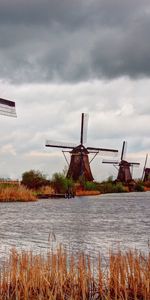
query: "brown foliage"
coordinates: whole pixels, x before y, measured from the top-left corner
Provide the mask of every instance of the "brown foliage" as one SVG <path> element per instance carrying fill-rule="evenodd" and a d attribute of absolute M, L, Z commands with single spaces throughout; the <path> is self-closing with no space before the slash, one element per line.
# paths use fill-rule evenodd
<path fill-rule="evenodd" d="M 23 186 L 9 186 L 7 187 L 0 187 L 0 202 L 23 201 L 35 201 L 36 199 L 36 198 L 32 191 Z"/>
<path fill-rule="evenodd" d="M 116 254 L 110 253 L 109 261 L 109 265 L 106 269 L 101 266 L 101 261 L 100 256 L 98 259 L 97 270 L 93 271 L 93 264 L 91 261 L 89 256 L 86 256 L 82 253 L 76 257 L 72 256 L 68 256 L 66 252 L 61 247 L 54 253 L 50 251 L 45 256 L 39 255 L 35 255 L 31 252 L 23 252 L 19 253 L 14 249 L 11 254 L 8 262 L 4 264 L 0 271 L 0 299 L 10 300 L 9 299 L 15 300 L 18 299 L 35 300 L 42 299 L 63 300 L 98 299 L 103 300 L 118 299 L 127 300 L 131 299 L 150 300 L 150 255 L 142 255 L 141 253 L 129 251 L 124 254 L 120 252 Z"/>

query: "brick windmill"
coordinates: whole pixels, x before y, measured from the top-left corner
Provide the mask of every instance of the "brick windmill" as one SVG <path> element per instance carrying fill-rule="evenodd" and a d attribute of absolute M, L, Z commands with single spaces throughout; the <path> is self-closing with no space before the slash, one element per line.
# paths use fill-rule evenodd
<path fill-rule="evenodd" d="M 84 113 L 82 113 L 81 120 L 81 125 L 80 142 L 79 144 L 75 144 L 54 142 L 49 140 L 46 141 L 46 147 L 52 147 L 64 149 L 68 149 L 66 150 L 62 150 L 64 155 L 66 159 L 65 152 L 69 152 L 71 155 L 71 159 L 69 163 L 67 160 L 68 164 L 68 168 L 67 177 L 71 177 L 71 178 L 76 181 L 81 177 L 79 176 L 84 176 L 85 180 L 89 181 L 93 181 L 93 177 L 90 166 L 91 161 L 95 158 L 98 153 L 105 153 L 110 156 L 111 155 L 118 153 L 118 150 L 102 148 L 92 147 L 87 147 L 85 146 L 87 133 L 88 117 L 88 115 Z M 91 153 L 94 155 L 90 162 L 89 158 L 89 154 Z"/>
<path fill-rule="evenodd" d="M 0 115 L 3 115 L 12 117 L 16 117 L 16 115 L 15 102 L 13 101 L 8 100 L 1 98 L 0 99 Z"/>
<path fill-rule="evenodd" d="M 121 153 L 121 158 L 120 162 L 118 161 L 103 160 L 103 163 L 112 164 L 116 167 L 117 166 L 120 168 L 117 168 L 118 172 L 117 178 L 116 180 L 123 183 L 129 183 L 133 181 L 132 176 L 132 172 L 131 168 L 133 169 L 134 166 L 138 166 L 141 164 L 139 163 L 133 162 L 129 162 L 125 160 L 126 148 L 127 148 L 127 144 L 124 140 Z"/>

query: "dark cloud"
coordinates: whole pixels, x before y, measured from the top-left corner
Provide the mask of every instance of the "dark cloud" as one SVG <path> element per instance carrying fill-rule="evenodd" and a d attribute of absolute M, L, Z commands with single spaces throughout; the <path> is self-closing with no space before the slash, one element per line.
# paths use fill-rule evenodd
<path fill-rule="evenodd" d="M 0 70 L 1 68 L 0 78 L 10 81 L 19 83 L 28 82 L 47 82 L 51 81 L 68 82 L 76 82 L 89 80 L 99 78 L 106 79 L 127 76 L 132 78 L 141 77 L 149 77 L 150 73 L 150 41 L 149 37 L 150 19 L 150 4 L 148 0 L 141 1 L 141 0 L 82 0 L 32 0 L 28 1 L 12 0 L 11 2 L 7 0 L 0 0 Z"/>

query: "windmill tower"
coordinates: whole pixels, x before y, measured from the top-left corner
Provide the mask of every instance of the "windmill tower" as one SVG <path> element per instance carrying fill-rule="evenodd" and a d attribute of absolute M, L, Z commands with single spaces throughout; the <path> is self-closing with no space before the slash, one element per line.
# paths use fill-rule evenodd
<path fill-rule="evenodd" d="M 150 168 L 148 168 L 146 167 L 148 158 L 148 154 L 146 154 L 145 162 L 142 175 L 142 181 L 145 182 L 150 181 Z"/>
<path fill-rule="evenodd" d="M 141 164 L 139 163 L 133 162 L 129 162 L 125 160 L 125 156 L 127 145 L 127 144 L 124 140 L 121 153 L 121 158 L 120 162 L 118 161 L 103 160 L 103 163 L 112 164 L 116 167 L 118 166 L 117 171 L 118 169 L 117 181 L 124 183 L 129 183 L 133 181 L 132 176 L 133 167 L 135 166 L 139 166 Z M 132 171 L 131 169 L 132 167 Z"/>
<path fill-rule="evenodd" d="M 17 115 L 16 116 L 15 102 L 13 101 L 8 100 L 1 98 L 0 99 L 0 115 L 3 115 L 12 117 L 16 117 Z"/>
<path fill-rule="evenodd" d="M 109 156 L 118 153 L 118 150 L 101 148 L 93 147 L 87 147 L 85 146 L 87 133 L 88 117 L 88 115 L 84 113 L 82 113 L 81 120 L 81 125 L 80 142 L 79 144 L 75 144 L 54 142 L 49 140 L 46 141 L 46 147 L 52 147 L 64 149 L 68 149 L 66 150 L 62 150 L 66 160 L 65 152 L 69 152 L 71 156 L 70 164 L 67 160 L 68 164 L 68 168 L 67 177 L 71 177 L 71 178 L 76 181 L 81 177 L 79 176 L 84 176 L 85 180 L 89 181 L 93 181 L 93 176 L 91 171 L 90 164 L 94 158 L 95 158 L 98 153 L 105 153 L 109 155 Z M 89 154 L 91 153 L 94 155 L 90 162 L 89 158 Z"/>

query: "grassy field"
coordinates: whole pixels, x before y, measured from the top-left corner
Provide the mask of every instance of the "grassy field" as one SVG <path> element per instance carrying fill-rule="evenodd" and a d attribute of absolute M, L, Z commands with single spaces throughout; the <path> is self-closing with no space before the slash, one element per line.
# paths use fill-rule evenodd
<path fill-rule="evenodd" d="M 23 186 L 17 186 L 13 185 L 7 186 L 0 185 L 0 202 L 8 202 L 25 201 L 23 202 L 30 201 L 35 201 L 36 199 L 36 197 L 32 191 Z"/>
<path fill-rule="evenodd" d="M 14 249 L 12 251 L 8 261 L 0 268 L 0 299 L 11 300 L 45 300 L 49 299 L 54 300 L 78 300 L 82 299 L 97 300 L 123 299 L 127 300 L 131 299 L 140 300 L 150 300 L 150 254 L 145 255 L 134 251 L 130 251 L 123 253 L 119 251 L 115 254 L 110 252 L 109 262 L 106 267 L 102 266 L 100 257 L 97 258 L 97 265 L 93 269 L 93 264 L 89 256 L 84 255 L 84 253 L 75 256 L 69 255 L 61 247 L 54 253 L 49 250 L 45 256 L 40 255 L 36 255 L 31 252 L 23 252 L 19 253 Z"/>

